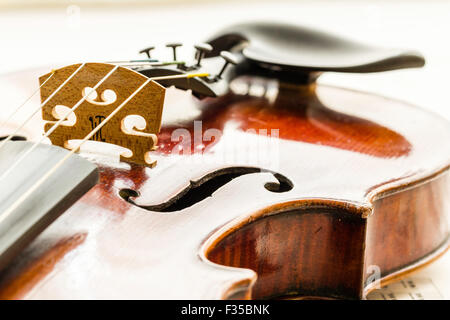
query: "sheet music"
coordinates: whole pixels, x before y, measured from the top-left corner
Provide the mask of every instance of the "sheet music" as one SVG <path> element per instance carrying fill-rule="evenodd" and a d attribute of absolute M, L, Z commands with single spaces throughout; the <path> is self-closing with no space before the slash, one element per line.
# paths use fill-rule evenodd
<path fill-rule="evenodd" d="M 372 291 L 367 297 L 368 300 L 446 300 L 450 299 L 450 253 L 448 252 L 436 261 L 411 276 L 394 283 L 387 285 L 380 289 Z"/>

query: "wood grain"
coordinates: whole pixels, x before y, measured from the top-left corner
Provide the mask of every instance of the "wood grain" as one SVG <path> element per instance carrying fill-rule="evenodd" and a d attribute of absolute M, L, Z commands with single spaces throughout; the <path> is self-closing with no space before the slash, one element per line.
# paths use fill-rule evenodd
<path fill-rule="evenodd" d="M 402 102 L 333 87 L 318 85 L 312 96 L 303 90 L 283 90 L 275 101 L 261 96 L 232 94 L 200 103 L 185 95 L 170 91 L 158 144 L 158 165 L 151 171 L 140 165 L 124 165 L 112 158 L 99 157 L 95 159 L 100 169 L 100 183 L 74 205 L 31 244 L 0 276 L 0 297 L 9 299 L 124 298 L 189 299 L 266 298 L 290 295 L 308 295 L 341 298 L 363 298 L 371 288 L 366 282 L 370 265 L 379 266 L 383 279 L 404 274 L 435 259 L 448 246 L 449 182 L 449 145 L 442 142 L 450 140 L 450 126 L 445 120 Z M 294 183 L 293 189 L 283 193 L 270 192 L 263 186 L 269 182 L 276 182 L 272 174 L 265 172 L 244 175 L 229 182 L 206 199 L 180 211 L 169 213 L 152 212 L 126 202 L 118 194 L 123 187 L 135 190 L 140 194 L 133 200 L 139 205 L 155 205 L 177 196 L 192 181 L 198 181 L 215 170 L 236 166 L 265 168 L 283 174 Z M 194 130 L 194 120 L 203 120 L 202 133 L 211 128 L 222 128 L 223 135 L 209 142 L 202 155 L 204 162 L 193 162 L 194 155 L 172 155 L 173 147 L 181 141 L 170 141 L 174 129 Z M 249 145 L 262 140 L 278 150 L 278 162 L 270 163 L 265 157 L 221 159 L 229 143 L 241 154 L 247 154 Z M 0 86 L 22 88 L 25 95 L 37 71 L 30 74 L 18 74 L 0 78 Z M 86 235 L 83 242 L 68 246 L 64 254 L 58 254 L 57 244 L 78 234 Z M 278 139 L 259 136 L 246 128 L 276 128 L 280 130 Z M 39 122 L 35 122 L 22 133 L 34 140 L 40 133 Z M 50 256 L 55 257 L 51 268 L 43 270 L 37 267 Z M 170 118 L 170 110 L 179 117 Z"/>
<path fill-rule="evenodd" d="M 76 120 L 74 124 L 66 122 L 51 133 L 49 137 L 53 144 L 64 147 L 69 148 L 68 140 L 82 139 L 123 102 L 148 79 L 143 75 L 123 67 L 118 67 L 97 89 L 95 94 L 88 95 L 94 86 L 113 69 L 114 65 L 99 63 L 87 63 L 61 90 L 48 101 L 42 109 L 42 118 L 47 121 L 44 128 L 46 132 L 60 119 L 55 112 L 55 106 L 64 106 L 70 109 L 78 103 L 83 97 L 88 97 L 74 112 Z M 113 118 L 98 131 L 91 140 L 114 144 L 128 149 L 132 154 L 122 153 L 120 160 L 152 166 L 156 164 L 150 157 L 149 152 L 154 150 L 157 142 L 156 134 L 160 131 L 162 111 L 164 102 L 165 88 L 154 82 L 150 82 Z M 43 102 L 71 75 L 77 70 L 80 64 L 75 64 L 58 69 L 41 90 L 41 101 Z M 145 122 L 144 128 L 127 128 L 124 121 L 129 115 L 140 116 Z M 51 74 L 46 74 L 40 77 L 41 85 Z M 107 100 L 105 94 L 108 90 L 112 95 L 113 100 Z M 68 111 L 64 110 L 63 115 Z"/>

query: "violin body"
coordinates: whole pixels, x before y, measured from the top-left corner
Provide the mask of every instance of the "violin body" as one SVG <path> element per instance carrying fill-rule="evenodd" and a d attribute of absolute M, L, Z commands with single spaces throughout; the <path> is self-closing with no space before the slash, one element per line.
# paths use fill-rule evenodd
<path fill-rule="evenodd" d="M 41 234 L 0 273 L 0 299 L 202 299 L 269 298 L 289 296 L 362 299 L 375 287 L 374 274 L 384 283 L 405 275 L 432 261 L 445 252 L 449 245 L 450 173 L 450 125 L 445 120 L 414 106 L 365 93 L 322 85 L 281 85 L 272 98 L 265 92 L 256 95 L 251 89 L 262 79 L 247 78 L 236 82 L 249 90 L 232 90 L 224 96 L 199 101 L 184 92 L 170 91 L 155 154 L 158 164 L 152 170 L 142 165 L 121 163 L 111 157 L 88 155 L 100 169 L 99 183 L 87 193 Z M 36 70 L 0 77 L 0 87 L 29 92 L 35 78 L 46 71 Z M 23 135 L 30 141 L 42 133 L 42 124 L 37 121 L 24 128 Z M 191 152 L 175 154 L 178 149 Z"/>
<path fill-rule="evenodd" d="M 0 299 L 167 299 L 332 298 L 361 299 L 377 287 L 411 272 L 441 256 L 449 246 L 450 130 L 449 122 L 406 103 L 351 90 L 315 84 L 322 72 L 374 72 L 424 66 L 424 58 L 416 52 L 371 47 L 305 28 L 278 24 L 252 23 L 227 28 L 205 43 L 198 45 L 194 63 L 176 61 L 177 43 L 167 44 L 174 54 L 172 63 L 150 59 L 152 47 L 142 50 L 149 59 L 110 63 L 81 63 L 54 70 L 37 70 L 0 76 L 4 106 L 15 105 L 19 95 L 24 102 L 39 78 L 41 101 L 35 99 L 0 129 L 6 144 L 0 141 L 0 172 L 2 207 L 0 214 Z M 42 119 L 28 116 L 33 110 L 42 111 Z M 70 111 L 64 116 L 58 110 L 65 107 Z M 35 152 L 25 151 L 30 144 Z M 221 70 L 212 76 L 209 70 Z"/>

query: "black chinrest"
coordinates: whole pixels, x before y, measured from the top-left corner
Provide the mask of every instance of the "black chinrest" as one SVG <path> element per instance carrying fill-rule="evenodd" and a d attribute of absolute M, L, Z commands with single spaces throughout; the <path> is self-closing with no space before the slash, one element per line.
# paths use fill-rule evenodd
<path fill-rule="evenodd" d="M 183 90 L 192 90 L 192 94 L 198 97 L 213 97 L 225 94 L 228 90 L 228 83 L 235 78 L 245 74 L 277 79 L 281 81 L 300 84 L 313 82 L 322 73 L 327 71 L 360 73 L 377 72 L 407 68 L 422 67 L 425 63 L 423 56 L 415 51 L 377 47 L 355 42 L 323 32 L 303 27 L 273 22 L 255 22 L 235 25 L 225 28 L 207 41 L 212 48 L 205 51 L 201 66 L 196 60 L 191 64 L 141 68 L 136 70 L 148 77 L 153 77 L 182 74 L 193 71 L 210 73 L 214 70 L 218 71 L 224 69 L 224 62 L 234 66 L 227 68 L 223 75 L 213 75 L 209 78 L 177 79 L 157 81 L 162 85 L 166 87 L 174 86 Z"/>
<path fill-rule="evenodd" d="M 371 46 L 351 41 L 326 33 L 307 28 L 279 23 L 272 23 L 263 22 L 259 23 L 247 23 L 235 25 L 227 28 L 218 33 L 208 41 L 214 49 L 207 56 L 211 57 L 216 56 L 223 50 L 241 52 L 248 61 L 260 68 L 268 70 L 272 73 L 280 72 L 301 73 L 314 73 L 327 71 L 340 72 L 353 72 L 360 73 L 386 71 L 391 70 L 424 66 L 425 60 L 419 52 L 399 49 L 390 49 Z"/>

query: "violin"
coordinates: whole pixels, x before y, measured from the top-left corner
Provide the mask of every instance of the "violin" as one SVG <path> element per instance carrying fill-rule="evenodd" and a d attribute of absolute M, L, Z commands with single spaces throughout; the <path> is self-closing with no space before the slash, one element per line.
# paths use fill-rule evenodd
<path fill-rule="evenodd" d="M 41 68 L 0 76 L 0 87 L 7 93 L 3 103 L 4 112 L 0 145 L 0 299 L 229 299 L 314 298 L 363 299 L 378 286 L 399 279 L 439 258 L 449 246 L 450 173 L 450 125 L 446 120 L 407 103 L 349 89 L 317 84 L 317 79 L 323 72 L 368 73 L 424 66 L 425 59 L 416 51 L 372 47 L 308 28 L 276 23 L 246 23 L 225 28 L 195 47 L 194 57 L 182 62 L 176 52 L 181 43 L 168 43 L 173 62 L 153 58 L 151 47 L 141 50 L 146 59 L 106 63 L 79 63 L 52 70 Z M 26 102 L 17 104 L 17 94 Z"/>

